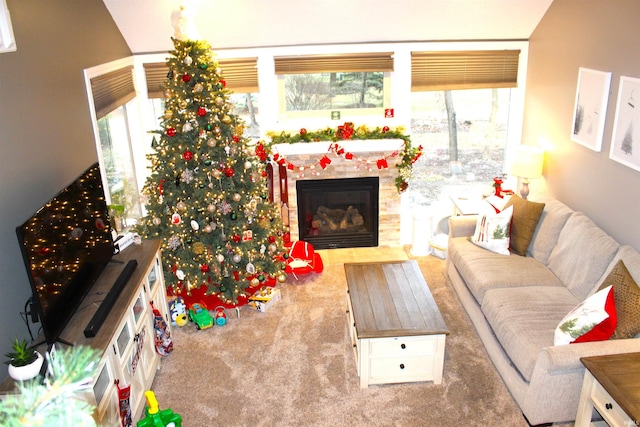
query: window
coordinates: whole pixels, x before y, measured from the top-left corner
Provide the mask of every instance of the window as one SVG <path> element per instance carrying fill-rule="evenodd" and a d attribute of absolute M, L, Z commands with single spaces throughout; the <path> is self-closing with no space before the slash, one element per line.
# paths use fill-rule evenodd
<path fill-rule="evenodd" d="M 514 100 L 514 95 L 517 91 L 519 50 L 412 52 L 411 135 L 412 143 L 423 146 L 423 155 L 414 166 L 414 174 L 409 190 L 415 204 L 450 206 L 449 195 L 473 195 L 478 196 L 491 192 L 494 177 L 503 175 L 506 169 L 505 161 L 509 139 L 510 120 L 519 121 L 511 116 L 517 113 L 517 104 Z"/>
<path fill-rule="evenodd" d="M 511 107 L 511 88 L 485 89 L 417 92 L 412 93 L 412 112 L 410 133 L 413 145 L 423 145 L 423 155 L 414 166 L 413 178 L 409 190 L 414 193 L 419 203 L 430 204 L 439 201 L 451 194 L 472 192 L 478 194 L 486 192 L 494 177 L 502 175 L 505 169 L 505 155 L 507 144 L 509 118 Z M 455 124 L 450 128 L 449 117 L 455 117 Z"/>
<path fill-rule="evenodd" d="M 284 76 L 285 108 L 286 112 L 312 110 L 331 110 L 365 108 L 382 108 L 384 99 L 384 72 L 363 72 L 339 73 L 295 74 L 288 74 Z"/>
<path fill-rule="evenodd" d="M 110 210 L 112 225 L 119 233 L 125 232 L 129 227 L 135 224 L 142 214 L 140 202 L 130 134 L 131 124 L 129 118 L 130 110 L 134 111 L 136 94 L 133 78 L 133 65 L 118 66 L 108 66 L 106 71 L 98 70 L 85 72 L 88 80 L 90 92 L 90 101 L 94 107 L 95 119 L 96 144 L 102 173 L 106 199 Z M 89 78 L 90 73 L 94 75 Z"/>
<path fill-rule="evenodd" d="M 102 164 L 105 172 L 108 187 L 106 193 L 113 225 L 120 234 L 131 226 L 135 224 L 142 214 L 134 167 L 133 156 L 131 148 L 126 110 L 127 106 L 122 105 L 98 120 L 98 125 Z"/>
<path fill-rule="evenodd" d="M 349 110 L 350 115 L 358 115 L 381 114 L 384 107 L 388 107 L 390 95 L 390 73 L 393 69 L 393 56 L 391 52 L 374 52 L 337 55 L 319 55 L 275 57 L 275 71 L 278 77 L 279 112 L 282 119 L 305 117 L 329 117 L 329 111 Z"/>

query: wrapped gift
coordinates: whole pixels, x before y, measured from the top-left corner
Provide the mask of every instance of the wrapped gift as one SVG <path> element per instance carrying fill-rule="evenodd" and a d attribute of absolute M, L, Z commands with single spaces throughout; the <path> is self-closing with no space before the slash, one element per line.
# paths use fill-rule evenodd
<path fill-rule="evenodd" d="M 265 312 L 276 302 L 280 299 L 281 295 L 280 290 L 275 288 L 269 287 L 265 287 L 250 297 L 248 305 L 253 308 L 260 312 Z"/>

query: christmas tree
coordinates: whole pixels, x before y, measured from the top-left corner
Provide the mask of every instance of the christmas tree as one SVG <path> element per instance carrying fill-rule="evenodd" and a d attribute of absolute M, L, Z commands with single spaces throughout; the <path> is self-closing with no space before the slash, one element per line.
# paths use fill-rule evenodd
<path fill-rule="evenodd" d="M 163 257 L 166 281 L 170 293 L 184 297 L 186 303 L 204 303 L 210 310 L 219 305 L 232 307 L 244 304 L 250 296 L 261 288 L 285 280 L 282 242 L 283 228 L 278 210 L 268 198 L 266 166 L 267 155 L 262 144 L 252 145 L 243 135 L 243 122 L 233 111 L 223 74 L 208 43 L 204 41 L 173 38 L 174 49 L 167 61 L 168 69 L 165 91 L 165 110 L 161 122 L 162 127 L 152 141 L 151 172 L 143 189 L 148 213 L 136 230 L 144 237 L 162 239 Z"/>

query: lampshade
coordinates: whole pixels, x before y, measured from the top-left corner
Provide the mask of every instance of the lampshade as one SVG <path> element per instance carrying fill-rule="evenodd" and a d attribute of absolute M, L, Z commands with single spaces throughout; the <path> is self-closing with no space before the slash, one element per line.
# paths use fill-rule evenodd
<path fill-rule="evenodd" d="M 531 179 L 540 177 L 542 175 L 544 152 L 541 148 L 527 145 L 520 145 L 517 149 L 511 167 L 511 175 L 523 178 Z"/>

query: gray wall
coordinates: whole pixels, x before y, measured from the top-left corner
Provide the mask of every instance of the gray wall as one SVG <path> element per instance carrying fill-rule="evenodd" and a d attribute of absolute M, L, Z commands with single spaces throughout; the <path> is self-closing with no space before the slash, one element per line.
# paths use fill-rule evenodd
<path fill-rule="evenodd" d="M 0 255 L 0 355 L 9 350 L 10 340 L 16 336 L 28 338 L 27 330 L 19 315 L 31 293 L 15 233 L 15 227 L 23 222 L 39 207 L 97 159 L 83 76 L 83 69 L 132 55 L 130 51 L 103 3 L 99 0 L 8 0 L 7 4 L 11 17 L 18 51 L 0 54 Z M 6 367 L 0 370 L 0 379 L 6 378 Z"/>
<path fill-rule="evenodd" d="M 525 102 L 524 138 L 526 143 L 535 143 L 541 138 L 548 140 L 556 147 L 547 154 L 544 173 L 549 192 L 573 208 L 584 212 L 620 243 L 630 245 L 640 251 L 640 172 L 609 159 L 609 155 L 620 76 L 640 78 L 640 0 L 555 0 L 530 38 L 528 73 Z M 612 73 L 611 87 L 601 152 L 595 152 L 570 140 L 579 66 Z"/>

